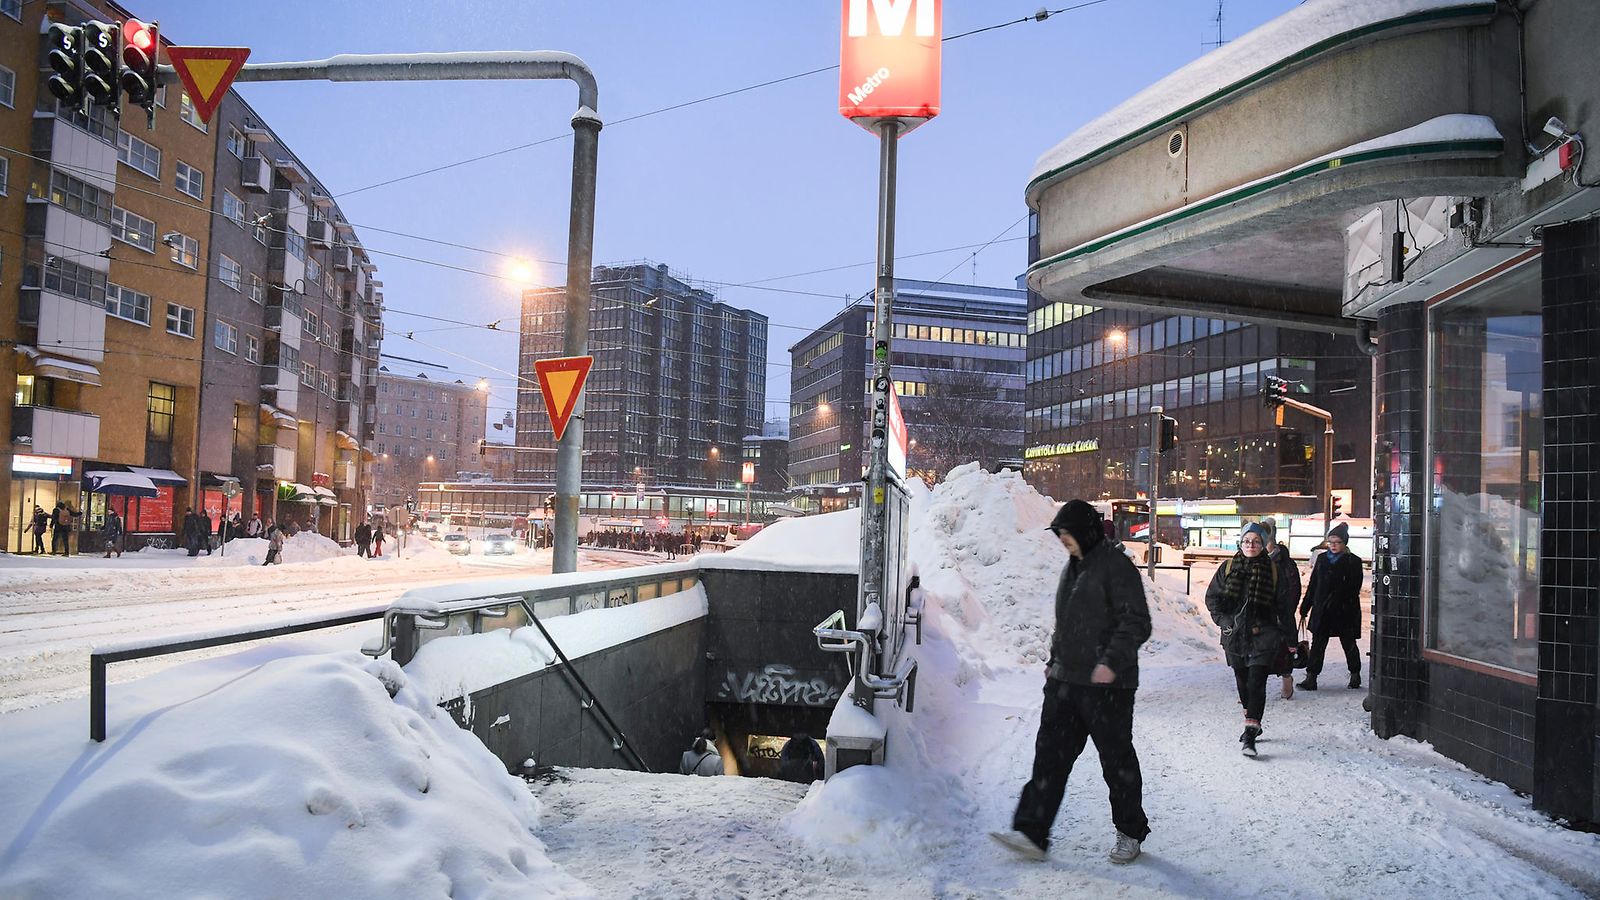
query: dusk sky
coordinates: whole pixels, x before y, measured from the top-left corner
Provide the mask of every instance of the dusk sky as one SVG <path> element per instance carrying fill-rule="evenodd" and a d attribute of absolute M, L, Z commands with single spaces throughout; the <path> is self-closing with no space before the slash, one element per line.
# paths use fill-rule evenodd
<path fill-rule="evenodd" d="M 789 346 L 871 286 L 876 200 L 877 139 L 837 115 L 837 72 L 832 70 L 634 121 L 620 119 L 838 63 L 838 0 L 651 2 L 598 0 L 367 2 L 316 0 L 129 0 L 135 14 L 160 21 L 164 35 L 180 45 L 249 45 L 252 63 L 313 59 L 341 53 L 560 49 L 580 55 L 598 75 L 602 118 L 595 262 L 650 259 L 771 318 L 768 417 L 787 416 Z M 575 88 L 554 81 L 416 84 L 243 84 L 239 90 L 336 196 L 379 266 L 387 307 L 385 352 L 449 366 L 449 373 L 385 359 L 392 372 L 492 381 L 491 421 L 514 406 L 518 285 L 505 276 L 516 256 L 535 261 L 537 284 L 563 284 Z M 944 48 L 943 114 L 901 144 L 898 276 L 1012 287 L 1026 263 L 1023 188 L 1036 157 L 1074 129 L 1207 50 L 1216 35 L 1216 0 L 1105 0 L 1095 5 L 950 41 Z M 946 36 L 1029 16 L 1038 0 L 948 0 L 943 25 Z M 1222 31 L 1229 40 L 1294 6 L 1296 0 L 1226 0 Z M 545 143 L 429 174 L 374 186 L 435 167 L 545 139 Z M 502 334 L 407 316 L 418 312 L 481 324 L 503 321 Z M 1000 236 L 973 261 L 971 249 L 911 257 L 927 251 L 982 244 Z M 382 232 L 377 227 L 480 249 L 468 250 Z M 1054 0 L 1052 10 L 1082 1 Z"/>

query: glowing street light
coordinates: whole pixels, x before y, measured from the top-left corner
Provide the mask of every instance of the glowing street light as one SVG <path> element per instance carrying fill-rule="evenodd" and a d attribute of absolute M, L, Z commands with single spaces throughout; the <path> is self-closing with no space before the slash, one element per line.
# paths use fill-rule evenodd
<path fill-rule="evenodd" d="M 476 385 L 476 391 L 487 393 L 489 390 L 489 384 L 487 379 L 480 378 Z"/>
<path fill-rule="evenodd" d="M 1106 340 L 1113 345 L 1120 346 L 1124 345 L 1126 341 L 1126 335 L 1121 329 L 1115 329 L 1107 333 Z"/>

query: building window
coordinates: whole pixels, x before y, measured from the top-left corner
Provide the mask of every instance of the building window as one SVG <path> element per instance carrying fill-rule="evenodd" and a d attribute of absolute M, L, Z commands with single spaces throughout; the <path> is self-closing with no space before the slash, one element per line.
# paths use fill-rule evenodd
<path fill-rule="evenodd" d="M 111 220 L 111 193 L 53 168 L 51 179 L 50 202 L 59 206 L 69 212 L 108 226 Z"/>
<path fill-rule="evenodd" d="M 218 277 L 221 282 L 235 291 L 242 291 L 243 272 L 240 264 L 236 261 L 224 254 L 219 256 Z"/>
<path fill-rule="evenodd" d="M 227 353 L 236 355 L 238 346 L 238 329 L 233 325 L 220 321 L 215 324 L 214 333 L 214 344 L 217 348 Z"/>
<path fill-rule="evenodd" d="M 265 222 L 266 217 L 262 216 L 251 221 L 251 230 L 252 236 L 256 241 L 264 246 L 268 244 L 268 233 Z"/>
<path fill-rule="evenodd" d="M 110 315 L 147 326 L 150 321 L 151 297 L 147 295 L 109 282 L 106 289 L 106 309 Z"/>
<path fill-rule="evenodd" d="M 122 163 L 153 178 L 160 179 L 161 151 L 152 145 L 125 132 L 119 131 L 117 137 L 117 158 Z"/>
<path fill-rule="evenodd" d="M 161 442 L 171 442 L 175 415 L 176 386 L 150 381 L 147 397 L 147 440 Z"/>
<path fill-rule="evenodd" d="M 300 380 L 301 384 L 308 387 L 314 387 L 315 381 L 315 369 L 311 362 L 305 361 L 301 361 Z"/>
<path fill-rule="evenodd" d="M 15 73 L 8 68 L 0 66 L 0 103 L 9 108 L 15 108 Z"/>
<path fill-rule="evenodd" d="M 248 363 L 260 363 L 260 343 L 258 338 L 254 336 L 248 335 L 245 338 L 245 357 Z"/>
<path fill-rule="evenodd" d="M 240 198 L 225 190 L 222 205 L 222 212 L 228 219 L 241 228 L 245 227 L 246 207 Z"/>
<path fill-rule="evenodd" d="M 46 260 L 43 276 L 43 289 L 62 296 L 74 298 L 98 306 L 104 306 L 106 293 L 106 275 L 63 258 L 53 257 Z"/>
<path fill-rule="evenodd" d="M 167 306 L 166 319 L 166 329 L 168 333 L 189 338 L 194 338 L 194 310 L 189 307 L 169 302 Z"/>
<path fill-rule="evenodd" d="M 302 329 L 304 334 L 314 342 L 318 340 L 320 336 L 320 325 L 319 318 L 315 312 L 306 311 Z"/>
<path fill-rule="evenodd" d="M 196 199 L 203 199 L 204 187 L 204 173 L 179 159 L 176 164 L 175 184 L 178 190 Z"/>
<path fill-rule="evenodd" d="M 21 20 L 21 11 L 24 0 L 0 0 L 0 12 L 20 22 Z"/>
<path fill-rule="evenodd" d="M 236 128 L 230 125 L 227 130 L 226 137 L 226 150 L 237 158 L 242 159 L 249 155 L 247 151 L 247 141 L 243 134 Z"/>
<path fill-rule="evenodd" d="M 252 272 L 249 276 L 249 296 L 252 302 L 259 304 L 264 303 L 264 281 L 257 275 Z"/>
<path fill-rule="evenodd" d="M 1537 672 L 1542 464 L 1542 338 L 1540 267 L 1534 263 L 1490 281 L 1429 311 L 1429 365 L 1428 430 L 1432 478 L 1428 520 L 1428 640 L 1433 650 L 1525 673 Z"/>
<path fill-rule="evenodd" d="M 0 158 L 0 196 L 6 196 L 9 192 L 9 158 Z"/>
<path fill-rule="evenodd" d="M 315 258 L 306 258 L 306 282 L 309 284 L 321 284 L 322 278 L 322 268 Z"/>
<path fill-rule="evenodd" d="M 285 248 L 290 254 L 303 262 L 306 258 L 305 238 L 290 228 L 286 228 L 284 232 Z"/>
<path fill-rule="evenodd" d="M 111 233 L 113 238 L 150 253 L 154 252 L 156 240 L 156 223 L 119 207 L 113 207 L 111 218 Z"/>
<path fill-rule="evenodd" d="M 200 249 L 198 240 L 181 233 L 174 232 L 169 245 L 173 249 L 172 261 L 192 269 L 197 269 Z"/>
<path fill-rule="evenodd" d="M 180 98 L 180 118 L 186 123 L 203 132 L 207 131 L 207 125 L 199 117 L 190 97 L 186 92 L 182 92 Z"/>

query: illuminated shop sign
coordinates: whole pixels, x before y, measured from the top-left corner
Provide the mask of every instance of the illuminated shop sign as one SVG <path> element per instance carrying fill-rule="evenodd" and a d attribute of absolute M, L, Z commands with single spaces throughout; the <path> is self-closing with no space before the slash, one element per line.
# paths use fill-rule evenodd
<path fill-rule="evenodd" d="M 1078 453 L 1098 451 L 1099 447 L 1099 439 L 1088 439 L 1071 442 L 1037 445 L 1026 449 L 1024 455 L 1025 459 L 1033 459 Z"/>
<path fill-rule="evenodd" d="M 71 476 L 73 468 L 73 460 L 70 458 L 17 454 L 13 458 L 11 470 L 15 473 L 54 476 Z"/>

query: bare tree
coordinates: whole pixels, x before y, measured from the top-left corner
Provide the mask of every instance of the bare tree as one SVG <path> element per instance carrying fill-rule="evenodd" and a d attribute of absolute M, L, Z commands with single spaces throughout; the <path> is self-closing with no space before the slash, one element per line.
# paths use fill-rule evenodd
<path fill-rule="evenodd" d="M 1000 378 L 987 373 L 957 370 L 929 370 L 926 396 L 901 399 L 913 443 L 908 454 L 908 468 L 934 481 L 941 480 L 953 467 L 975 461 L 988 470 L 994 470 L 1000 461 L 1021 456 L 1022 404 L 1006 399 Z"/>

